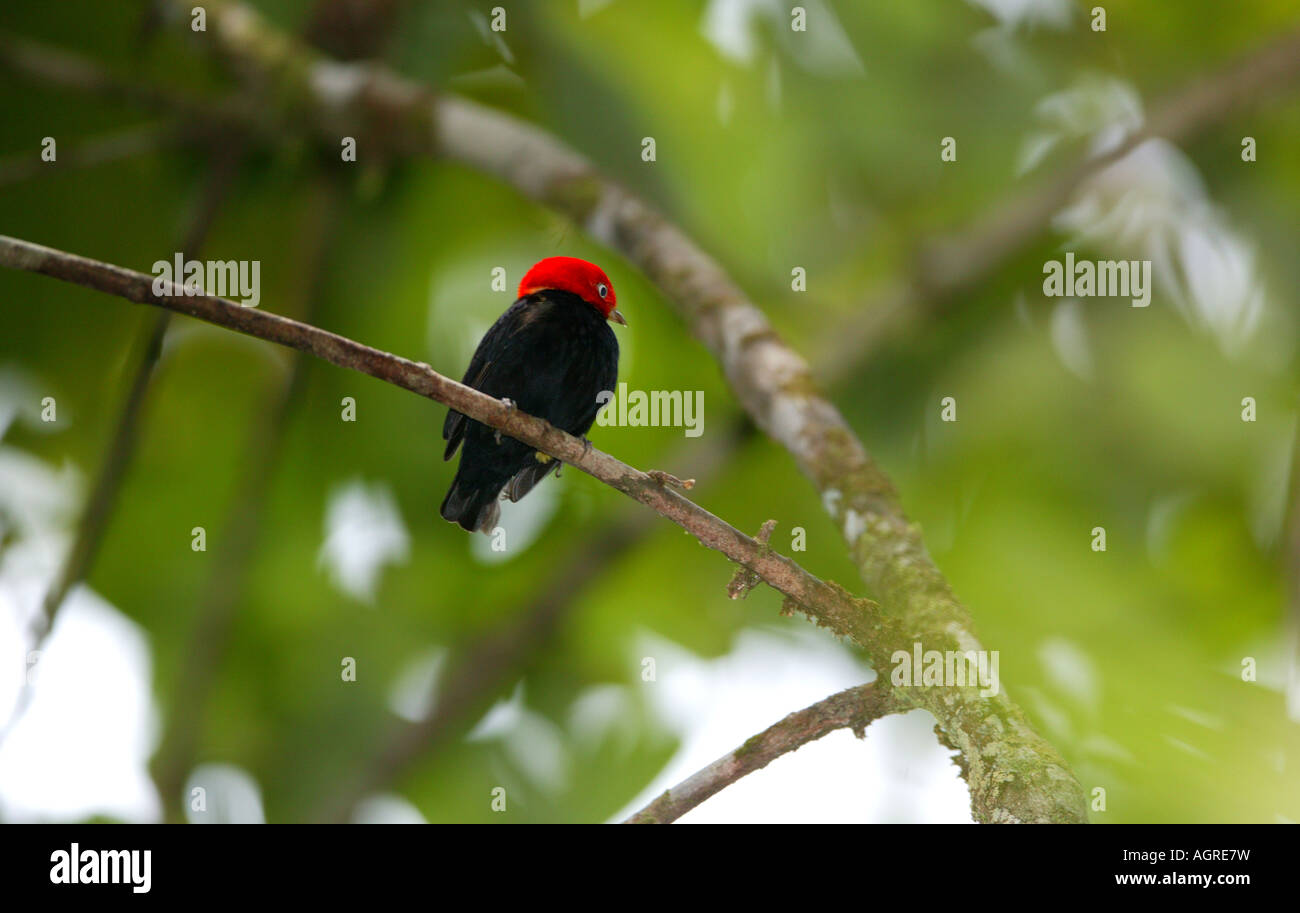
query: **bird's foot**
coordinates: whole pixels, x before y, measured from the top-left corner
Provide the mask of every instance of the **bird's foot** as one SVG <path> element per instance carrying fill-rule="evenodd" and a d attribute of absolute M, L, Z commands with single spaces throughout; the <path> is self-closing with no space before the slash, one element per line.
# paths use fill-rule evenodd
<path fill-rule="evenodd" d="M 516 411 L 516 404 L 510 398 L 504 397 L 499 400 L 506 407 L 507 413 L 512 413 Z M 495 443 L 499 445 L 501 442 L 501 431 L 498 429 L 494 431 L 494 437 Z"/>

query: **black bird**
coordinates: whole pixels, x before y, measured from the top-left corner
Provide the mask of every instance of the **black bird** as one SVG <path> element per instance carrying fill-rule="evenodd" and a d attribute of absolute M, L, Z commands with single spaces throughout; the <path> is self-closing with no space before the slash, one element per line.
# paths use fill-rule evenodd
<path fill-rule="evenodd" d="M 613 390 L 617 381 L 618 343 L 608 321 L 626 325 L 607 275 L 596 265 L 575 257 L 553 257 L 542 260 L 529 270 L 520 284 L 519 297 L 482 338 L 461 382 L 493 397 L 512 401 L 519 410 L 536 416 L 573 435 L 585 436 L 600 409 L 599 393 Z M 449 411 L 442 433 L 448 443 L 443 459 L 450 460 L 463 441 L 464 449 L 457 473 L 439 511 L 442 517 L 468 531 L 491 532 L 497 524 L 501 494 L 516 502 L 561 463 L 456 411 Z"/>

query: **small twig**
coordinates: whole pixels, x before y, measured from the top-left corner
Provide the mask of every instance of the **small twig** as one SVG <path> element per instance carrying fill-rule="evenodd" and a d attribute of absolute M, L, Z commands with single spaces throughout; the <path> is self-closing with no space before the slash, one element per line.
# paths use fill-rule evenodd
<path fill-rule="evenodd" d="M 1236 59 L 1162 97 L 1152 104 L 1146 126 L 1106 155 L 1096 156 L 1082 143 L 1073 150 L 1074 157 L 1056 171 L 1018 187 L 992 203 L 967 225 L 928 237 L 915 245 L 908 277 L 887 281 L 867 294 L 854 311 L 860 318 L 828 333 L 816 371 L 825 380 L 838 377 L 888 343 L 950 308 L 961 293 L 988 279 L 1048 230 L 1052 219 L 1085 182 L 1153 136 L 1160 136 L 1176 143 L 1186 141 L 1278 91 L 1295 84 L 1300 75 L 1300 32 L 1293 31 Z"/>
<path fill-rule="evenodd" d="M 872 722 L 886 715 L 910 709 L 896 700 L 892 691 L 877 681 L 845 690 L 788 716 L 659 796 L 644 808 L 627 819 L 624 824 L 671 823 L 721 790 L 747 775 L 764 767 L 777 758 L 838 729 L 849 728 L 860 738 L 864 737 L 866 727 Z"/>
<path fill-rule="evenodd" d="M 728 597 L 734 600 L 745 598 L 751 589 L 757 586 L 761 581 L 753 572 L 743 567 L 738 567 L 727 587 Z M 770 538 L 777 521 L 773 519 L 769 519 L 763 524 L 755 538 L 756 542 L 765 547 L 769 544 Z"/>
<path fill-rule="evenodd" d="M 686 490 L 690 490 L 694 488 L 696 480 L 692 478 L 688 479 L 681 479 L 664 471 L 658 470 L 649 470 L 645 472 L 647 476 L 661 485 L 670 485 L 679 489 Z"/>

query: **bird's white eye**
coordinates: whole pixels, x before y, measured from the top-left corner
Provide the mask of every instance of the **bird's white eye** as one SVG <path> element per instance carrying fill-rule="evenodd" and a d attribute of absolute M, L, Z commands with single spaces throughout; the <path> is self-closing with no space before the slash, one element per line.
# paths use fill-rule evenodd
<path fill-rule="evenodd" d="M 598 283 L 596 287 L 597 292 L 599 297 L 603 299 L 607 297 L 608 293 L 608 287 L 603 283 Z"/>

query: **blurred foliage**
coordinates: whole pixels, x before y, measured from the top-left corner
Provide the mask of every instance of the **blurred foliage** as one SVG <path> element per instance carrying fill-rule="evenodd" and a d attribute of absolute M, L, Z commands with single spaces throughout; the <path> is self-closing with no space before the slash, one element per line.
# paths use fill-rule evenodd
<path fill-rule="evenodd" d="M 1067 336 L 1087 348 L 1088 371 L 1062 361 L 1056 302 L 1041 296 L 1041 264 L 1064 248 L 1067 237 L 1047 231 L 991 278 L 863 363 L 833 397 L 888 472 L 990 648 L 1001 650 L 1003 683 L 1091 789 L 1109 792 L 1101 822 L 1300 820 L 1300 729 L 1284 712 L 1287 475 L 1296 419 L 1293 316 L 1297 309 L 1300 103 L 1293 94 L 1231 115 L 1183 148 L 1226 219 L 1256 245 L 1271 315 L 1244 349 L 1230 354 L 1159 290 L 1145 311 L 1113 298 L 1084 301 Z M 509 3 L 506 33 L 487 31 L 488 4 L 405 3 L 385 57 L 399 70 L 539 122 L 667 211 L 726 266 L 813 364 L 838 328 L 860 320 L 878 283 L 906 273 L 917 240 L 967 223 L 1027 182 L 1015 169 L 1041 99 L 1097 74 L 1127 81 L 1147 105 L 1289 27 L 1293 2 L 1108 3 L 1108 32 L 1089 32 L 1083 7 L 1068 6 L 1068 26 L 1001 27 L 983 7 L 955 1 L 809 4 L 813 36 L 837 28 L 851 50 L 809 56 L 792 47 L 783 5 L 674 0 Z M 621 496 L 572 471 L 546 484 L 560 495 L 539 539 L 495 565 L 435 511 L 453 470 L 440 460 L 442 408 L 379 382 L 312 361 L 268 489 L 255 556 L 200 734 L 199 758 L 240 764 L 261 783 L 269 820 L 308 818 L 371 757 L 393 727 L 388 695 L 409 665 L 439 646 L 457 652 L 514 616 L 623 504 Z M 301 315 L 304 244 L 322 177 L 343 190 L 312 322 L 459 377 L 474 340 L 514 296 L 489 290 L 491 268 L 504 265 L 512 286 L 535 259 L 564 252 L 605 265 L 630 321 L 620 378 L 636 389 L 704 390 L 706 434 L 692 445 L 677 428 L 594 428 L 594 443 L 636 466 L 653 467 L 726 431 L 739 413 L 717 366 L 638 273 L 558 219 L 482 175 L 424 160 L 376 168 L 338 164 L 293 143 L 248 152 L 201 257 L 262 261 L 262 308 Z M 485 797 L 499 783 L 511 791 L 511 820 L 604 820 L 638 794 L 673 753 L 677 736 L 645 701 L 636 640 L 647 629 L 708 657 L 726 653 L 743 626 L 794 628 L 770 590 L 727 602 L 728 565 L 665 522 L 579 592 L 558 631 L 495 692 L 506 699 L 522 681 L 525 706 L 565 749 L 565 777 L 541 783 L 496 739 L 449 739 L 392 785 L 433 821 L 496 821 Z M 169 705 L 255 431 L 291 364 L 285 351 L 178 319 L 155 376 L 140 440 L 90 584 L 149 634 L 159 703 Z M 39 277 L 0 272 L 0 366 L 19 370 L 60 404 L 57 434 L 15 424 L 4 443 L 92 477 L 112 432 L 146 310 Z M 0 186 L 0 232 L 138 269 L 173 255 L 202 187 L 212 150 L 187 146 Z M 181 26 L 141 39 L 142 2 L 17 2 L 0 9 L 0 29 L 78 52 L 142 81 L 213 93 L 229 81 Z M 855 571 L 811 488 L 777 446 L 754 437 L 692 496 L 742 530 L 778 517 L 777 546 L 794 525 L 807 529 L 806 568 L 855 588 Z M 409 556 L 383 571 L 373 605 L 340 591 L 318 563 L 329 493 L 351 479 L 387 485 L 409 533 Z M 47 135 L 63 150 L 160 117 L 127 105 L 32 84 L 1 73 L 0 156 L 30 155 Z M 619 718 L 595 738 L 576 735 L 574 702 L 608 684 L 624 689 Z M 729 9 L 749 18 L 747 57 L 710 41 L 708 23 Z M 306 0 L 255 3 L 279 28 L 300 33 L 310 10 Z M 959 422 L 938 422 L 940 397 L 958 398 Z M 958 137 L 958 163 L 940 162 L 939 140 Z M 357 658 L 358 682 L 339 682 L 340 657 Z M 1240 162 L 1241 136 L 1257 137 L 1259 161 Z M 1242 657 L 1258 659 L 1260 683 L 1241 682 Z M 1240 399 L 1257 397 L 1259 422 L 1240 421 Z M 807 268 L 808 292 L 790 291 L 791 267 Z M 190 551 L 192 527 L 208 529 L 209 551 Z M 340 422 L 340 400 L 356 397 L 357 422 Z M 1107 552 L 1090 549 L 1092 527 L 1107 528 Z M 641 161 L 642 137 L 656 137 L 657 162 Z"/>

